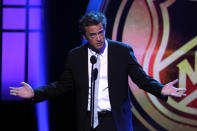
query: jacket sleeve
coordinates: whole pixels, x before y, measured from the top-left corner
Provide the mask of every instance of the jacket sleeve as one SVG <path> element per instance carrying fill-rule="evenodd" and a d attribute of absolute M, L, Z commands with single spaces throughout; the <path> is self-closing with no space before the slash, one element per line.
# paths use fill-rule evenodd
<path fill-rule="evenodd" d="M 138 63 L 133 51 L 132 48 L 129 48 L 128 66 L 128 69 L 129 75 L 134 83 L 140 88 L 147 92 L 148 92 L 156 96 L 162 100 L 166 102 L 168 97 L 161 94 L 161 91 L 164 86 L 164 85 L 154 79 L 150 76 L 147 75 L 139 63 Z"/>
<path fill-rule="evenodd" d="M 36 88 L 32 89 L 34 90 L 34 97 L 27 101 L 35 102 L 38 102 L 50 99 L 55 97 L 72 90 L 74 86 L 74 82 L 73 77 L 71 65 L 71 57 L 72 56 L 68 55 L 66 62 L 64 71 L 61 76 L 59 81 L 52 83 L 48 85 L 39 87 L 40 88 Z"/>

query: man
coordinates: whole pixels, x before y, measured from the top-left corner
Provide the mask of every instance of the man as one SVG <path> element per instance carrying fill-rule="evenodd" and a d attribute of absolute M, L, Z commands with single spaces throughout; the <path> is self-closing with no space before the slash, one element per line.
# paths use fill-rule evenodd
<path fill-rule="evenodd" d="M 155 80 L 146 74 L 138 63 L 134 55 L 132 48 L 121 42 L 113 41 L 105 38 L 106 22 L 106 18 L 102 13 L 96 12 L 90 12 L 83 16 L 80 21 L 80 30 L 82 35 L 88 42 L 84 45 L 82 45 L 70 51 L 68 55 L 64 71 L 59 81 L 50 85 L 32 89 L 31 86 L 26 83 L 22 83 L 23 87 L 17 88 L 11 87 L 10 94 L 24 98 L 31 98 L 31 100 L 36 102 L 46 100 L 66 92 L 73 89 L 75 93 L 76 106 L 77 124 L 76 122 L 77 131 L 87 131 L 91 130 L 100 131 L 132 131 L 131 110 L 128 82 L 128 74 L 133 82 L 137 84 L 138 87 L 152 94 L 165 101 L 167 101 L 167 96 L 181 97 L 185 95 L 184 93 L 185 89 L 180 89 L 173 86 L 177 81 L 176 80 L 165 85 L 165 86 Z M 97 75 L 95 81 L 95 85 L 94 89 L 99 93 L 95 94 L 97 102 L 92 104 L 92 94 L 96 93 L 91 90 L 93 74 L 94 69 L 92 65 L 93 63 L 95 67 L 97 63 L 100 63 L 97 69 Z M 92 109 L 97 109 L 92 115 Z M 92 61 L 92 56 L 97 57 Z M 94 118 L 91 116 L 99 116 Z M 93 105 L 96 103 L 96 106 Z"/>

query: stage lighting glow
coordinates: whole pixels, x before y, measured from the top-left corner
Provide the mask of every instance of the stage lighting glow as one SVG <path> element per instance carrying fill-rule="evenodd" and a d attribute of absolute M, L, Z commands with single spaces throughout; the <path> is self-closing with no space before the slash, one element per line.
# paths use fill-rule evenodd
<path fill-rule="evenodd" d="M 34 88 L 41 86 L 46 84 L 46 69 L 45 65 L 46 61 L 45 56 L 45 44 L 43 40 L 42 15 L 42 0 L 3 0 L 2 3 L 2 30 L 1 28 L 2 34 L 2 59 L 1 64 L 2 62 L 1 71 L 1 100 L 6 101 L 19 101 L 24 99 L 9 95 L 9 86 L 20 86 L 20 82 L 25 81 L 29 83 Z M 38 130 L 41 131 L 49 131 L 48 124 L 48 119 L 47 102 L 43 102 L 36 105 L 37 114 Z"/>

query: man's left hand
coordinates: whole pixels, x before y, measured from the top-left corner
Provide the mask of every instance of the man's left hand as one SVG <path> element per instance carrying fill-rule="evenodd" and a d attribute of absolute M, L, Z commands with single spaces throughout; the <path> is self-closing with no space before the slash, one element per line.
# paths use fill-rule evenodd
<path fill-rule="evenodd" d="M 161 91 L 161 94 L 164 95 L 168 96 L 181 97 L 186 96 L 185 91 L 187 90 L 184 88 L 174 88 L 176 87 L 172 86 L 178 82 L 178 79 L 175 80 L 171 82 L 170 82 L 163 87 Z"/>

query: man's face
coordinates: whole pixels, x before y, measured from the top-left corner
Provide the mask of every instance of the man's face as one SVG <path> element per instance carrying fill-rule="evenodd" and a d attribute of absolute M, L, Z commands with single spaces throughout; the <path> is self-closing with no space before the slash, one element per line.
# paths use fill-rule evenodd
<path fill-rule="evenodd" d="M 84 36 L 83 37 L 87 39 L 90 46 L 93 50 L 99 51 L 104 47 L 105 41 L 105 30 L 102 24 L 101 23 L 97 25 L 86 26 L 85 29 L 86 32 Z"/>

